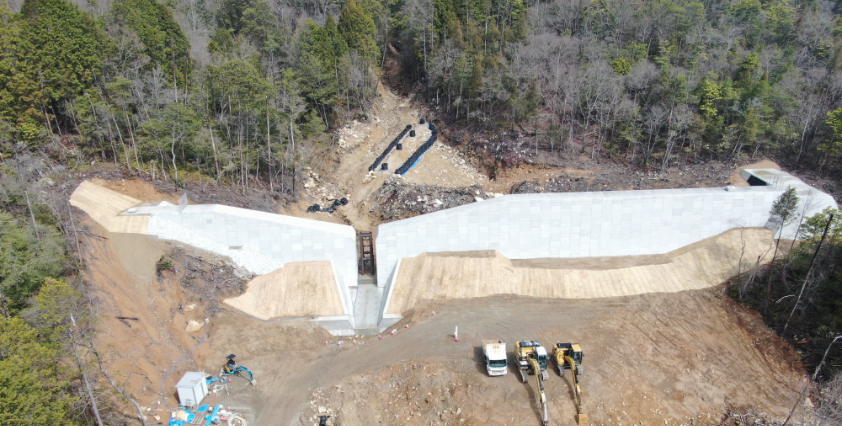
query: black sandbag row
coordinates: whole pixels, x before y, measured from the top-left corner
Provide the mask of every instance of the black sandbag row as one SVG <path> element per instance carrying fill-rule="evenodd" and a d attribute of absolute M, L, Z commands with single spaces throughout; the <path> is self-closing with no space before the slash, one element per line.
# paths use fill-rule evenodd
<path fill-rule="evenodd" d="M 407 173 L 418 161 L 423 154 L 431 147 L 437 139 L 437 130 L 434 125 L 430 123 L 429 127 L 431 131 L 431 137 L 423 144 L 410 156 L 408 160 L 395 171 L 396 174 L 403 175 Z"/>
<path fill-rule="evenodd" d="M 307 212 L 308 213 L 323 212 L 332 213 L 340 206 L 349 204 L 347 198 L 343 197 L 344 198 L 334 200 L 332 204 L 328 208 L 321 207 L 318 203 L 308 207 Z"/>
<path fill-rule="evenodd" d="M 405 129 L 394 139 L 384 151 L 374 162 L 369 168 L 369 171 L 374 171 L 386 157 L 390 152 L 407 133 L 411 129 L 412 125 L 407 125 Z"/>

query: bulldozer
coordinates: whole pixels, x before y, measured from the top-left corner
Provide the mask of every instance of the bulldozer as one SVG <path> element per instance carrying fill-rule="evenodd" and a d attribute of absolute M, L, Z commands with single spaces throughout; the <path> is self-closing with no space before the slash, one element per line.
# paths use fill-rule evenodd
<path fill-rule="evenodd" d="M 547 401 L 543 384 L 543 381 L 549 379 L 549 374 L 547 368 L 549 358 L 545 348 L 536 341 L 521 341 L 516 343 L 515 350 L 515 355 L 522 378 L 522 382 L 526 383 L 530 373 L 535 374 L 537 390 L 536 397 L 539 401 L 541 410 L 543 426 L 548 426 L 549 424 L 547 405 Z"/>
<path fill-rule="evenodd" d="M 583 353 L 579 344 L 563 343 L 556 343 L 553 349 L 553 353 L 558 369 L 559 375 L 563 377 L 565 374 L 565 370 L 570 369 L 572 378 L 572 386 L 577 407 L 577 420 L 579 426 L 588 426 L 588 417 L 584 412 L 582 405 L 581 392 L 579 385 L 580 376 L 583 374 L 582 364 Z"/>

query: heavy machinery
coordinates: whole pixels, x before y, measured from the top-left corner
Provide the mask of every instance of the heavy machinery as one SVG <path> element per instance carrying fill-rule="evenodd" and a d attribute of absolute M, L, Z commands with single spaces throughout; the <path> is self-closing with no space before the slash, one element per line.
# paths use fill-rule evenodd
<path fill-rule="evenodd" d="M 227 358 L 228 361 L 223 366 L 220 373 L 220 377 L 224 377 L 226 375 L 234 375 L 239 376 L 244 378 L 246 377 L 242 374 L 247 372 L 249 381 L 252 386 L 256 385 L 256 381 L 253 377 L 252 372 L 245 367 L 237 365 L 235 360 L 233 359 L 237 356 L 231 353 Z"/>
<path fill-rule="evenodd" d="M 581 376 L 583 373 L 582 364 L 583 353 L 580 346 L 581 345 L 568 343 L 557 343 L 554 347 L 554 356 L 558 369 L 559 375 L 563 377 L 565 374 L 565 370 L 573 367 L 565 361 L 565 357 L 569 355 L 573 360 L 573 364 L 575 364 L 575 372 L 577 376 Z"/>
<path fill-rule="evenodd" d="M 581 364 L 583 356 L 583 352 L 578 344 L 564 343 L 555 343 L 553 354 L 556 361 L 560 376 L 565 376 L 565 369 L 570 369 L 572 378 L 572 386 L 577 407 L 577 418 L 579 426 L 587 426 L 588 422 L 588 416 L 583 412 L 581 396 L 581 391 L 579 385 L 579 379 L 583 372 Z"/>
<path fill-rule="evenodd" d="M 507 374 L 508 368 L 506 349 L 506 344 L 501 341 L 503 340 L 483 340 L 483 353 L 486 363 L 487 371 L 490 376 L 498 376 Z"/>
<path fill-rule="evenodd" d="M 546 396 L 543 385 L 543 381 L 549 379 L 549 374 L 547 368 L 549 358 L 545 348 L 536 341 L 521 341 L 516 343 L 515 354 L 522 380 L 525 384 L 529 373 L 535 374 L 536 378 L 537 391 L 536 396 L 540 403 L 542 414 L 542 420 L 543 426 L 548 426 L 549 422 L 548 417 Z"/>
<path fill-rule="evenodd" d="M 542 380 L 549 380 L 549 374 L 546 369 L 548 364 L 548 355 L 546 350 L 538 341 L 521 341 L 516 343 L 515 351 L 515 355 L 522 378 L 522 382 L 527 382 L 527 374 L 531 373 L 536 375 L 540 374 Z M 528 359 L 535 358 L 540 369 L 536 369 L 531 366 Z"/>

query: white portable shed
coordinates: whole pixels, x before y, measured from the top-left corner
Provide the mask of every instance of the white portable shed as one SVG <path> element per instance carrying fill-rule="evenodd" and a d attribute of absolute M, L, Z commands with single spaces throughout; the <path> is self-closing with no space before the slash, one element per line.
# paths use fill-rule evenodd
<path fill-rule="evenodd" d="M 205 378 L 206 374 L 201 372 L 187 372 L 180 380 L 177 384 L 176 387 L 180 403 L 183 406 L 194 406 L 199 405 L 204 398 L 208 393 L 208 388 Z"/>

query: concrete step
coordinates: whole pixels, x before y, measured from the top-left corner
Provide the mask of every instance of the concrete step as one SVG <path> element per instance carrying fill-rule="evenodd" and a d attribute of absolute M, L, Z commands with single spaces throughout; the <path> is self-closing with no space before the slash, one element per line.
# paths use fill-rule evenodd
<path fill-rule="evenodd" d="M 355 322 L 357 330 L 368 329 L 372 328 L 376 330 L 379 317 L 379 312 L 381 304 L 382 290 L 371 284 L 360 284 L 355 297 Z"/>
<path fill-rule="evenodd" d="M 368 336 L 373 336 L 378 334 L 378 329 L 376 325 L 359 325 L 355 330 L 355 335 Z"/>
<path fill-rule="evenodd" d="M 376 276 L 372 275 L 359 275 L 358 278 L 358 284 L 363 285 L 363 284 L 367 284 L 376 285 L 377 283 Z"/>

